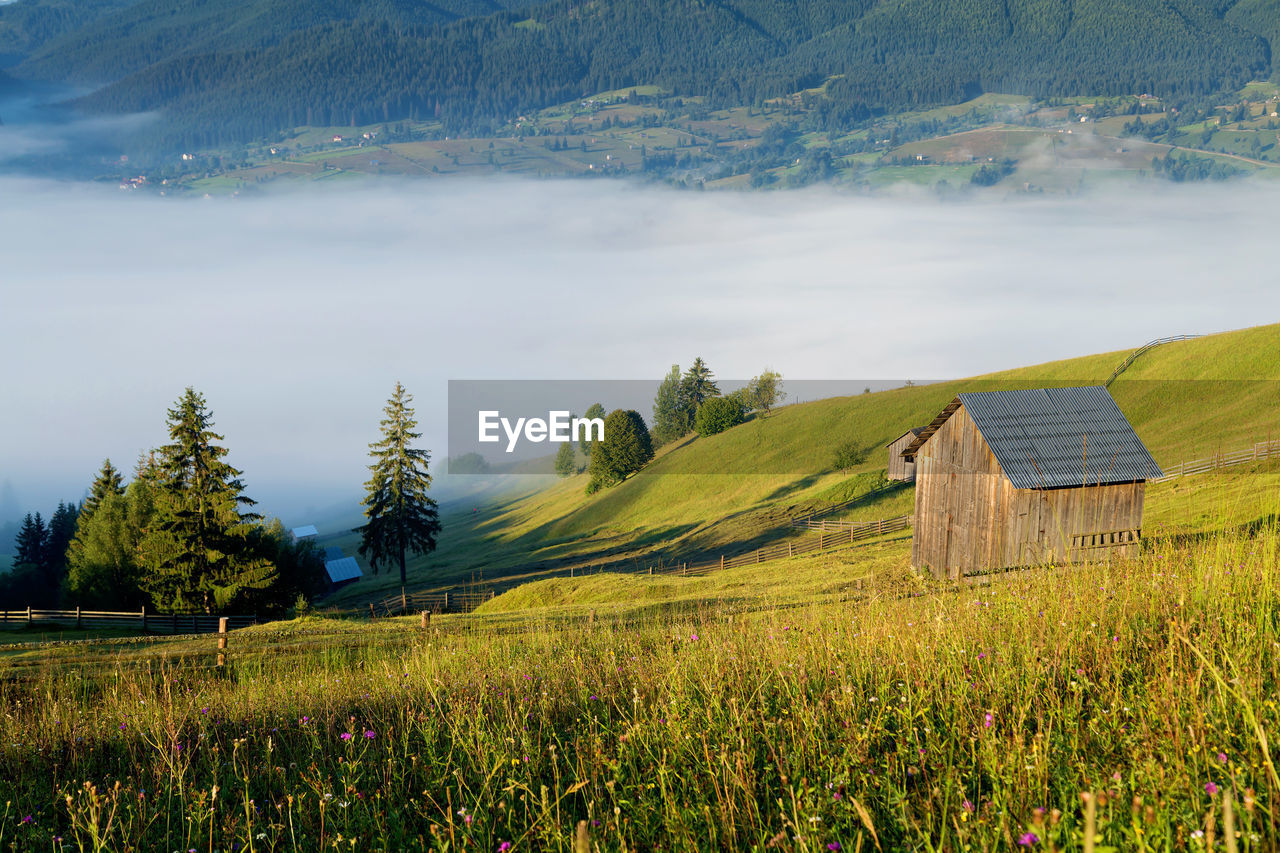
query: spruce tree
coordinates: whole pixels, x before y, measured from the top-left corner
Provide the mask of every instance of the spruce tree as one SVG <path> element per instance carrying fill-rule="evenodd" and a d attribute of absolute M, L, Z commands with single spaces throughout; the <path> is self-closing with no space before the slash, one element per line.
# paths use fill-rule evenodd
<path fill-rule="evenodd" d="M 49 522 L 43 562 L 42 566 L 51 589 L 59 587 L 66 572 L 68 548 L 77 531 L 78 507 L 73 503 L 60 502 Z"/>
<path fill-rule="evenodd" d="M 15 551 L 13 562 L 13 569 L 30 568 L 40 568 L 46 552 L 47 538 L 47 530 L 38 511 L 34 516 L 30 513 L 26 514 L 15 540 Z"/>
<path fill-rule="evenodd" d="M 153 535 L 161 538 L 153 552 L 155 562 L 147 567 L 141 582 L 157 606 L 179 608 L 197 607 L 207 612 L 228 606 L 246 591 L 270 585 L 273 567 L 254 552 L 248 534 L 260 516 L 240 509 L 255 503 L 243 494 L 242 472 L 223 461 L 229 450 L 217 444 L 224 438 L 212 431 L 213 421 L 203 396 L 189 387 L 168 415 L 170 443 L 157 451 L 156 510 L 160 520 Z"/>
<path fill-rule="evenodd" d="M 360 554 L 368 559 L 375 575 L 381 565 L 391 560 L 399 564 L 402 587 L 407 583 L 406 562 L 408 551 L 420 555 L 434 551 L 441 528 L 436 502 L 427 495 L 432 480 L 428 472 L 430 456 L 429 451 L 410 446 L 422 434 L 413 430 L 417 425 L 411 406 L 412 398 L 398 381 L 393 394 L 384 409 L 385 416 L 380 423 L 382 439 L 369 445 L 371 458 L 370 478 L 365 485 L 367 493 L 363 503 L 367 523 L 353 530 L 361 534 Z"/>
<path fill-rule="evenodd" d="M 699 356 L 683 377 L 681 387 L 684 400 L 690 411 L 695 413 L 704 401 L 710 397 L 719 396 L 720 391 L 714 380 L 714 375 Z"/>
<path fill-rule="evenodd" d="M 104 460 L 102 467 L 91 485 L 89 494 L 81 505 L 81 512 L 82 520 L 91 516 L 101 502 L 110 494 L 123 495 L 125 490 L 120 472 L 114 467 L 109 458 Z"/>

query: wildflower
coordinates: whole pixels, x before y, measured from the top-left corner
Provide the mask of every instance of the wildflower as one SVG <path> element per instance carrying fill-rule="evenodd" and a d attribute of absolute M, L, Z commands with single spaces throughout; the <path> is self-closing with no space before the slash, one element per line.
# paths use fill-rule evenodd
<path fill-rule="evenodd" d="M 1204 834 L 1203 830 L 1197 829 L 1191 833 L 1191 838 L 1198 840 L 1203 838 Z"/>
<path fill-rule="evenodd" d="M 990 728 L 993 723 L 993 715 L 990 713 L 986 713 L 984 720 L 984 728 Z"/>
<path fill-rule="evenodd" d="M 1228 759 L 1227 755 L 1223 752 L 1219 752 L 1217 756 L 1219 763 L 1226 764 Z"/>
<path fill-rule="evenodd" d="M 507 841 L 503 841 L 498 847 L 498 853 L 508 853 L 512 848 L 511 842 Z"/>
<path fill-rule="evenodd" d="M 830 851 L 838 851 L 842 849 L 842 845 L 837 841 L 832 841 L 834 842 L 830 842 L 826 845 L 826 849 Z"/>
<path fill-rule="evenodd" d="M 697 641 L 700 639 L 699 638 L 698 634 L 694 633 L 690 636 L 690 641 Z"/>
<path fill-rule="evenodd" d="M 1018 842 L 1020 846 L 1027 847 L 1031 847 L 1038 843 L 1040 839 L 1037 835 L 1031 832 L 1026 832 L 1020 837 Z"/>
<path fill-rule="evenodd" d="M 28 814 L 22 818 L 21 823 L 24 824 L 30 824 L 35 822 L 33 815 Z"/>
<path fill-rule="evenodd" d="M 372 730 L 365 730 L 363 733 L 364 738 L 369 739 L 375 739 L 375 732 Z"/>
<path fill-rule="evenodd" d="M 1214 782 L 1210 781 L 1205 784 L 1205 790 L 1207 794 L 1214 795 L 1219 792 L 1219 788 Z"/>
<path fill-rule="evenodd" d="M 340 735 L 340 738 L 344 741 L 348 741 L 352 740 L 353 736 L 350 732 L 345 732 Z"/>

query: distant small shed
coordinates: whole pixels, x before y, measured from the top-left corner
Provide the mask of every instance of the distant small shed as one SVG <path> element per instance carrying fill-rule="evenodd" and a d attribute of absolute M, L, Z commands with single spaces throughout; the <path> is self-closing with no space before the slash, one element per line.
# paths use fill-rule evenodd
<path fill-rule="evenodd" d="M 305 539 L 313 539 L 318 536 L 318 529 L 313 525 L 308 525 L 297 527 L 292 529 L 291 533 L 296 542 Z"/>
<path fill-rule="evenodd" d="M 1074 562 L 1135 553 L 1140 539 L 1146 479 L 1161 476 L 1161 470 L 1105 388 L 1098 386 L 960 393 L 901 453 L 917 463 L 912 561 L 916 568 L 929 568 L 935 576 L 955 578 L 992 569 L 1055 562 Z"/>
<path fill-rule="evenodd" d="M 887 477 L 888 481 L 911 482 L 915 481 L 915 462 L 904 457 L 902 453 L 910 444 L 914 438 L 921 433 L 925 427 L 915 427 L 906 432 L 887 445 L 888 453 Z"/>
<path fill-rule="evenodd" d="M 354 557 L 343 557 L 338 559 L 326 561 L 325 568 L 330 584 L 331 591 L 359 580 L 363 575 L 362 571 Z"/>

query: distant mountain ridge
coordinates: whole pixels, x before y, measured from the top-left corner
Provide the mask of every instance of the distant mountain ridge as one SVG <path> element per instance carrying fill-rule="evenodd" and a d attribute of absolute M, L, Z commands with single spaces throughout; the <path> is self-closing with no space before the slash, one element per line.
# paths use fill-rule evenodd
<path fill-rule="evenodd" d="M 243 141 L 302 124 L 341 125 L 436 117 L 453 129 L 491 128 L 527 110 L 597 92 L 653 83 L 681 96 L 702 96 L 715 105 L 751 104 L 831 81 L 825 90 L 841 122 L 908 106 L 957 102 L 986 90 L 1042 96 L 1140 93 L 1180 98 L 1228 91 L 1273 73 L 1272 41 L 1280 36 L 1280 0 L 789 0 L 532 0 L 269 0 L 142 0 L 121 6 L 119 0 L 89 0 L 88 22 L 71 21 L 28 50 L 12 73 L 25 78 L 106 85 L 77 102 L 88 110 L 110 113 L 162 110 L 173 133 L 198 144 Z M 10 7 L 0 7 L 0 53 L 12 28 Z M 66 0 L 22 0 L 34 10 Z"/>

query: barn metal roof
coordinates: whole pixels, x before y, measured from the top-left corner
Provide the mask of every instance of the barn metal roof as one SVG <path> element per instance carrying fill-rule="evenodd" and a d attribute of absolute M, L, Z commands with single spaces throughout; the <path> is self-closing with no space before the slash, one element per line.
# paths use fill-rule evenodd
<path fill-rule="evenodd" d="M 308 537 L 313 537 L 318 535 L 318 529 L 313 525 L 308 525 L 297 527 L 292 529 L 292 534 L 296 539 L 300 539 Z"/>
<path fill-rule="evenodd" d="M 1142 481 L 1163 474 L 1105 387 L 1089 386 L 960 393 L 902 453 L 910 459 L 938 428 L 962 405 L 969 414 L 1006 474 L 1016 488 L 1051 488 Z"/>
<path fill-rule="evenodd" d="M 917 436 L 926 428 L 924 427 L 913 427 L 897 437 L 884 446 L 887 448 L 890 447 L 908 435 Z"/>
<path fill-rule="evenodd" d="M 331 582 L 336 583 L 348 580 L 353 580 L 362 577 L 363 573 L 354 557 L 346 557 L 326 562 L 325 568 Z"/>

